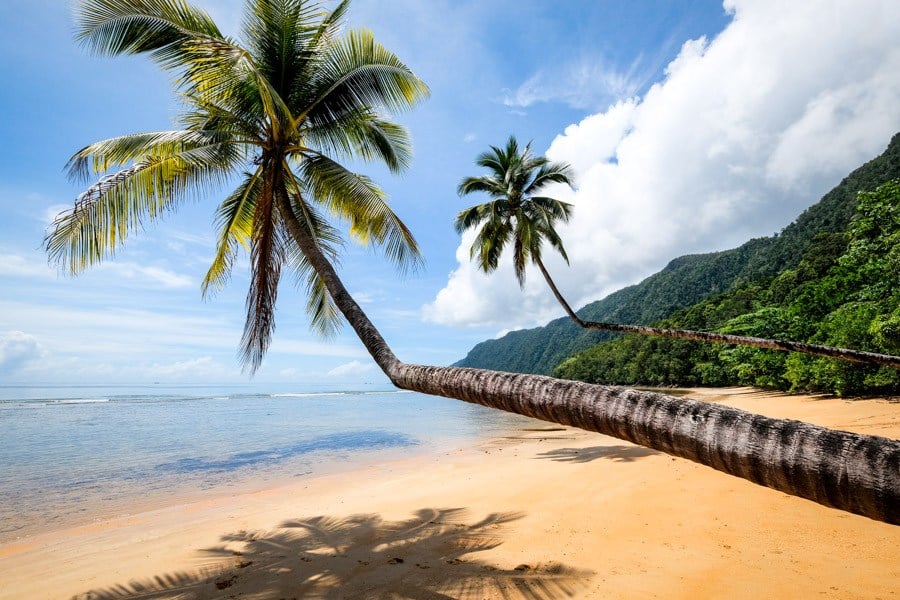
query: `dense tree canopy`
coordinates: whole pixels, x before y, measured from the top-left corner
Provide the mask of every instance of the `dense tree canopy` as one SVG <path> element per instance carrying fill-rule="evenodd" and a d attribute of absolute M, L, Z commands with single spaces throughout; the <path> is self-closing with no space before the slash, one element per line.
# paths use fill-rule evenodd
<path fill-rule="evenodd" d="M 741 335 L 789 339 L 896 354 L 900 348 L 900 180 L 893 180 L 858 196 L 857 209 L 845 232 L 819 234 L 797 265 L 763 281 L 745 285 L 686 309 L 661 322 L 662 326 L 712 330 Z M 824 391 L 843 394 L 900 392 L 900 370 L 886 367 L 871 367 L 797 354 L 788 355 L 764 350 L 630 336 L 608 343 L 600 344 L 561 363 L 556 372 L 561 377 L 611 383 L 665 385 L 751 385 L 787 389 Z"/>

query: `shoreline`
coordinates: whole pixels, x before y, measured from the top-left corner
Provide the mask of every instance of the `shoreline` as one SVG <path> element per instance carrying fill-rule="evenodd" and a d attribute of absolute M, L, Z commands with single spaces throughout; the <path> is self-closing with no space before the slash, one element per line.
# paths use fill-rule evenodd
<path fill-rule="evenodd" d="M 92 598 L 87 592 L 136 585 L 161 593 L 168 584 L 193 597 L 223 598 L 257 593 L 264 597 L 314 596 L 338 585 L 349 599 L 416 589 L 463 598 L 758 597 L 892 598 L 900 596 L 900 528 L 790 497 L 699 465 L 601 435 L 538 422 L 534 428 L 517 428 L 467 447 L 436 451 L 272 486 L 184 503 L 28 537 L 0 545 L 1 598 Z M 857 400 L 785 395 L 746 388 L 692 389 L 689 396 L 702 400 L 721 401 L 745 410 L 876 435 L 900 438 L 900 405 L 883 400 Z"/>

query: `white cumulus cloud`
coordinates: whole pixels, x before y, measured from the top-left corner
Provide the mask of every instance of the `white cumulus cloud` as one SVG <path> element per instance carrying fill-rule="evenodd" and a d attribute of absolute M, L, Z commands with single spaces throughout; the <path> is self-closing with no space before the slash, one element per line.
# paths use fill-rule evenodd
<path fill-rule="evenodd" d="M 44 351 L 34 336 L 28 334 L 21 331 L 0 332 L 0 374 L 11 374 L 27 364 L 39 359 L 44 355 Z"/>
<path fill-rule="evenodd" d="M 342 364 L 328 371 L 326 375 L 330 377 L 349 377 L 363 375 L 371 372 L 375 369 L 375 364 L 370 362 L 364 363 L 358 360 L 354 360 L 347 363 Z"/>
<path fill-rule="evenodd" d="M 576 205 L 572 222 L 560 228 L 572 265 L 547 252 L 547 265 L 572 303 L 579 306 L 652 274 L 678 255 L 731 248 L 755 236 L 770 235 L 786 225 L 851 170 L 881 152 L 900 127 L 900 3 L 884 0 L 836 0 L 786 3 L 774 0 L 729 0 L 724 4 L 734 18 L 715 39 L 688 40 L 667 68 L 665 78 L 651 87 L 643 97 L 622 101 L 567 128 L 545 152 L 552 160 L 570 162 L 577 173 L 577 191 L 553 189 L 553 195 Z M 535 325 L 562 313 L 537 270 L 530 271 L 525 291 L 518 290 L 508 255 L 497 272 L 486 278 L 469 260 L 470 236 L 464 236 L 456 257 L 459 264 L 433 302 L 423 308 L 423 316 L 432 322 L 505 328 Z"/>

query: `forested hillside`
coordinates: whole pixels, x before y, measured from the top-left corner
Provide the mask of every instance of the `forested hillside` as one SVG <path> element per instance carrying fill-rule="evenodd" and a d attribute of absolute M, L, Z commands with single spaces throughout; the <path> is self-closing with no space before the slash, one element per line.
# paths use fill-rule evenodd
<path fill-rule="evenodd" d="M 667 267 L 638 284 L 620 290 L 579 310 L 578 315 L 585 320 L 632 324 L 651 324 L 713 296 L 758 286 L 767 286 L 770 280 L 785 269 L 796 269 L 812 244 L 822 236 L 845 233 L 855 210 L 857 193 L 861 190 L 871 191 L 888 180 L 900 177 L 900 134 L 897 134 L 884 153 L 856 170 L 778 235 L 752 240 L 735 249 L 715 253 L 684 256 L 671 261 Z M 615 335 L 579 328 L 567 318 L 560 318 L 543 327 L 512 332 L 501 338 L 480 343 L 457 365 L 517 372 L 550 374 L 562 361 L 601 342 L 615 339 Z"/>
<path fill-rule="evenodd" d="M 745 284 L 679 312 L 659 323 L 663 327 L 703 330 L 758 337 L 793 340 L 893 354 L 900 354 L 900 179 L 895 179 L 870 192 L 860 193 L 857 209 L 845 232 L 823 232 L 816 236 L 796 267 L 782 270 L 777 276 Z M 662 385 L 752 385 L 764 387 L 820 391 L 845 394 L 900 392 L 900 369 L 868 366 L 799 354 L 643 336 L 628 336 L 611 342 L 599 344 L 563 362 L 554 372 L 559 377 L 606 383 Z"/>

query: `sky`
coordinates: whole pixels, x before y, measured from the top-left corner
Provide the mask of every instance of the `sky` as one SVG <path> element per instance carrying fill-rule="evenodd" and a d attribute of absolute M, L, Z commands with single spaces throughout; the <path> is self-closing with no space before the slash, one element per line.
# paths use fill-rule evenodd
<path fill-rule="evenodd" d="M 900 126 L 900 4 L 892 0 L 708 0 L 615 2 L 604 0 L 354 0 L 347 26 L 369 28 L 431 87 L 431 98 L 396 119 L 411 130 L 415 155 L 411 168 L 398 177 L 372 165 L 358 166 L 385 189 L 395 210 L 416 234 L 427 264 L 419 273 L 401 276 L 373 249 L 347 244 L 338 274 L 403 361 L 446 366 L 462 358 L 477 342 L 563 315 L 537 270 L 529 270 L 525 288 L 520 290 L 508 259 L 489 277 L 469 263 L 470 232 L 460 237 L 451 226 L 458 211 L 485 198 L 456 196 L 456 185 L 466 176 L 481 174 L 476 155 L 514 135 L 540 154 L 573 165 L 575 188 L 555 187 L 549 194 L 574 204 L 574 219 L 560 229 L 571 263 L 545 252 L 547 265 L 570 302 L 578 307 L 651 275 L 679 255 L 733 248 L 750 238 L 776 233 L 860 164 L 880 153 Z M 80 48 L 72 36 L 71 6 L 63 0 L 0 3 L 0 140 L 0 384 L 207 383 L 294 386 L 387 383 L 348 326 L 336 338 L 323 340 L 309 330 L 302 292 L 286 277 L 279 292 L 275 340 L 254 379 L 242 372 L 237 352 L 243 324 L 248 260 L 242 257 L 227 288 L 204 301 L 199 284 L 214 254 L 214 210 L 228 189 L 214 189 L 131 237 L 113 258 L 75 278 L 59 274 L 48 262 L 41 243 L 51 220 L 84 190 L 63 173 L 67 159 L 85 144 L 124 133 L 170 129 L 179 107 L 168 80 L 146 57 L 95 57 Z M 229 34 L 239 35 L 241 0 L 197 0 Z"/>

